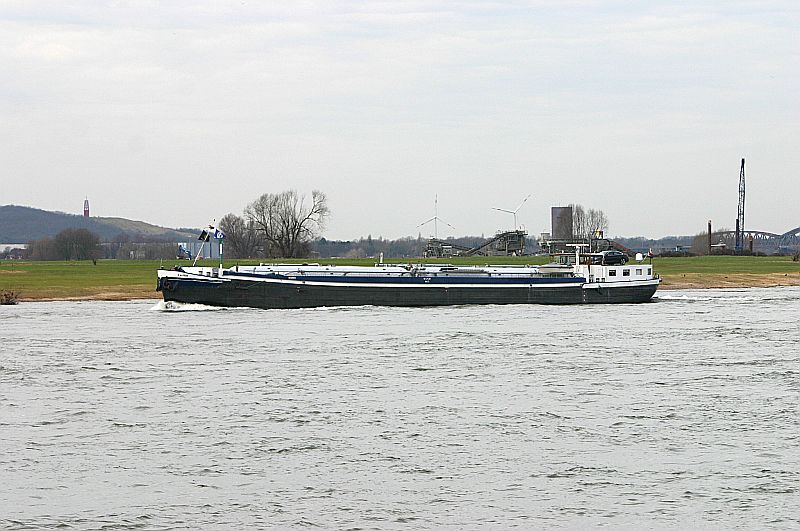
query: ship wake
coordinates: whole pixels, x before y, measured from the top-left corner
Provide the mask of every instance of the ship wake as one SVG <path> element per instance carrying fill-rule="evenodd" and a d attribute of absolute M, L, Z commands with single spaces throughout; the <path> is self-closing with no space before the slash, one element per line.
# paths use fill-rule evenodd
<path fill-rule="evenodd" d="M 191 303 L 185 303 L 173 301 L 159 301 L 149 310 L 153 311 L 174 312 L 199 311 L 219 311 L 227 309 L 227 308 L 201 304 Z"/>

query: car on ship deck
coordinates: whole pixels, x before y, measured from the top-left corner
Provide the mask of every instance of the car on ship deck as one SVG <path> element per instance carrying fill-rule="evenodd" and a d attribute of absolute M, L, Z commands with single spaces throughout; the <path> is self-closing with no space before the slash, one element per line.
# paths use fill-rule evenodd
<path fill-rule="evenodd" d="M 609 250 L 600 252 L 602 265 L 623 265 L 627 263 L 628 259 L 627 255 L 621 251 L 615 250 Z"/>

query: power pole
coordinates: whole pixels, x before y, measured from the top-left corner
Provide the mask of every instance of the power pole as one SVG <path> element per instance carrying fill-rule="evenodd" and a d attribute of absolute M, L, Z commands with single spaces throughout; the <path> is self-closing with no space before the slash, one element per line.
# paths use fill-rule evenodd
<path fill-rule="evenodd" d="M 739 184 L 739 197 L 735 236 L 735 249 L 737 253 L 741 253 L 743 249 L 745 225 L 745 159 L 742 157 Z"/>

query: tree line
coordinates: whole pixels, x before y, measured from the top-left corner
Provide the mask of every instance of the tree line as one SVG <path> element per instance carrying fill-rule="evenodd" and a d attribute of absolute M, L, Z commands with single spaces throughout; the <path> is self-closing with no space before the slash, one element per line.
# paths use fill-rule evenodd
<path fill-rule="evenodd" d="M 109 242 L 101 243 L 100 238 L 97 234 L 87 229 L 65 229 L 51 238 L 45 238 L 29 241 L 26 248 L 21 254 L 24 259 L 37 261 L 118 259 L 174 259 L 176 255 L 175 244 L 143 237 L 139 238 L 125 234 L 119 234 Z M 0 260 L 19 256 L 20 252 L 13 252 L 9 249 L 0 252 Z"/>
<path fill-rule="evenodd" d="M 70 229 L 63 230 L 52 238 L 47 238 L 31 241 L 26 249 L 28 258 L 32 260 L 96 260 L 102 257 L 102 251 L 100 247 L 100 239 L 96 234 L 86 229 Z"/>

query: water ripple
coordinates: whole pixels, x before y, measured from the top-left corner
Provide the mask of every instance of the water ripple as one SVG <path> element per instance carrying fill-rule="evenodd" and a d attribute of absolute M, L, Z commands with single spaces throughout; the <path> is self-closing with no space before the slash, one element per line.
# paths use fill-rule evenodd
<path fill-rule="evenodd" d="M 602 307 L 499 306 L 438 308 L 329 308 L 268 311 L 165 304 L 161 302 L 25 303 L 2 316 L 0 362 L 0 524 L 8 529 L 204 529 L 235 528 L 414 529 L 465 528 L 788 528 L 800 526 L 797 498 L 800 487 L 799 342 L 800 288 L 661 292 L 655 304 Z"/>

